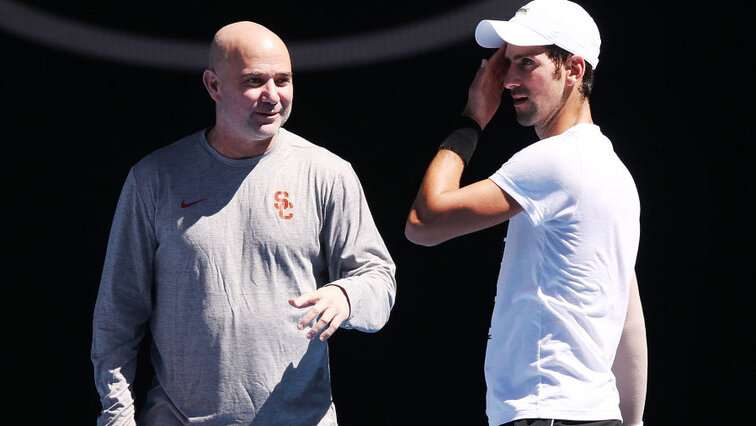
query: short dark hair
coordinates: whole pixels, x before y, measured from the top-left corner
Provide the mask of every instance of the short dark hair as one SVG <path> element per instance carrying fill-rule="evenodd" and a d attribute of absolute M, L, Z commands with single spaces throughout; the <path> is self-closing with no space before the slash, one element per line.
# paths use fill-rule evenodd
<path fill-rule="evenodd" d="M 551 45 L 546 47 L 547 55 L 555 64 L 558 70 L 562 67 L 571 56 L 574 56 L 570 52 L 556 45 Z M 590 97 L 594 83 L 594 71 L 592 66 L 586 61 L 586 68 L 579 90 L 583 97 L 587 99 Z"/>

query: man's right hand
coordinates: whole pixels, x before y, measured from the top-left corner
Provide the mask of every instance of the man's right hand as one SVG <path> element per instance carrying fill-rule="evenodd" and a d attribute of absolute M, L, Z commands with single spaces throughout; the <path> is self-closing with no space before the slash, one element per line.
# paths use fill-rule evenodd
<path fill-rule="evenodd" d="M 466 106 L 462 113 L 478 122 L 482 129 L 488 124 L 499 107 L 502 93 L 504 89 L 504 80 L 509 66 L 509 62 L 505 57 L 507 44 L 506 43 L 494 53 L 489 60 L 483 60 L 479 69 L 468 91 L 468 101 Z"/>

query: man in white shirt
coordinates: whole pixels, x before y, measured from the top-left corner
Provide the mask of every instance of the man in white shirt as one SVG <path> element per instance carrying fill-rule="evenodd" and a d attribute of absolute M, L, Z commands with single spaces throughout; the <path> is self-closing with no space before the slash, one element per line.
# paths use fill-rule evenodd
<path fill-rule="evenodd" d="M 645 396 L 647 355 L 644 322 L 634 269 L 638 247 L 640 204 L 634 180 L 592 118 L 589 99 L 599 55 L 600 37 L 596 24 L 582 7 L 566 0 L 535 0 L 521 7 L 510 21 L 482 20 L 476 30 L 476 39 L 482 47 L 499 48 L 489 60 L 483 62 L 469 90 L 468 101 L 456 130 L 447 137 L 429 166 L 407 220 L 406 237 L 417 244 L 432 245 L 508 221 L 508 233 L 499 278 L 486 358 L 487 410 L 490 425 L 641 425 Z M 533 126 L 540 140 L 519 151 L 489 178 L 460 188 L 460 178 L 481 133 L 498 109 L 504 88 L 509 91 L 520 125 Z"/>

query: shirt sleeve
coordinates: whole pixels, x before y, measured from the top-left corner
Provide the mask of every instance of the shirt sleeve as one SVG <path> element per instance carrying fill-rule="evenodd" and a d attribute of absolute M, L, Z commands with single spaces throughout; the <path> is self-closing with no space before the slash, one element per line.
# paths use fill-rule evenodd
<path fill-rule="evenodd" d="M 102 411 L 97 423 L 111 425 L 134 425 L 134 401 L 132 384 L 135 376 L 137 359 L 140 343 L 144 336 L 151 311 L 152 297 L 153 258 L 157 244 L 151 218 L 140 196 L 132 169 L 125 182 L 117 206 L 110 233 L 104 265 L 93 317 L 93 337 L 91 353 L 96 387 L 101 399 Z"/>
<path fill-rule="evenodd" d="M 345 328 L 352 328 L 367 332 L 375 332 L 384 326 L 387 321 L 394 302 L 396 290 L 395 265 L 377 229 L 369 209 L 362 186 L 352 168 L 349 168 L 336 179 L 326 203 L 326 217 L 323 231 L 331 284 L 340 286 L 346 292 L 351 308 L 351 317 L 341 325 Z"/>
<path fill-rule="evenodd" d="M 580 194 L 581 174 L 579 153 L 572 144 L 563 140 L 543 140 L 527 147 L 515 154 L 495 173 L 489 178 L 520 204 L 533 226 L 538 226 L 546 222 L 570 217 L 574 213 Z"/>

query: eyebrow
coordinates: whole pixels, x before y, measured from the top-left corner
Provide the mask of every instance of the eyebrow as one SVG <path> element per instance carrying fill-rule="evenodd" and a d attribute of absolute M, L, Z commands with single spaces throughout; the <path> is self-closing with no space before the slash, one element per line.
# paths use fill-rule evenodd
<path fill-rule="evenodd" d="M 533 49 L 525 53 L 516 55 L 511 58 L 512 61 L 517 60 L 528 57 L 533 57 L 545 52 L 547 52 L 546 51 L 545 47 L 544 49 Z"/>
<path fill-rule="evenodd" d="M 269 77 L 271 74 L 260 72 L 251 72 L 249 73 L 245 73 L 240 76 L 240 80 L 243 81 L 253 77 Z M 271 75 L 277 78 L 283 77 L 292 78 L 294 73 L 291 72 L 279 72 Z"/>

